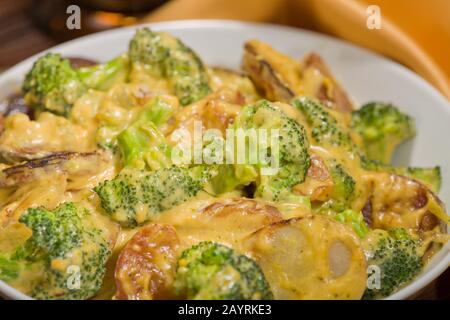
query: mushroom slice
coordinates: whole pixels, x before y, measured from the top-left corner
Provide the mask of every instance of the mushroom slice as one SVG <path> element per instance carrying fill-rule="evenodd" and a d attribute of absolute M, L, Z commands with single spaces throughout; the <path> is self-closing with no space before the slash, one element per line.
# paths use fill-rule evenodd
<path fill-rule="evenodd" d="M 143 227 L 130 239 L 121 252 L 118 258 L 115 271 L 116 287 L 115 299 L 124 300 L 152 300 L 173 298 L 174 296 L 170 288 L 174 278 L 175 274 L 179 248 L 179 239 L 174 227 L 167 225 L 151 224 Z"/>
<path fill-rule="evenodd" d="M 296 218 L 273 224 L 257 231 L 245 240 L 245 249 L 260 265 L 270 285 L 276 299 L 360 299 L 366 287 L 366 261 L 358 236 L 347 226 L 324 216 L 315 215 L 302 218 Z"/>
<path fill-rule="evenodd" d="M 388 230 L 394 228 L 403 227 L 417 234 L 421 234 L 439 226 L 444 231 L 445 223 L 449 223 L 449 218 L 446 213 L 445 206 L 436 195 L 425 186 L 416 180 L 404 176 L 383 172 L 369 172 L 362 176 L 362 180 L 367 186 L 368 194 L 363 197 L 365 202 L 362 209 L 363 214 L 367 223 L 373 228 L 383 229 Z"/>

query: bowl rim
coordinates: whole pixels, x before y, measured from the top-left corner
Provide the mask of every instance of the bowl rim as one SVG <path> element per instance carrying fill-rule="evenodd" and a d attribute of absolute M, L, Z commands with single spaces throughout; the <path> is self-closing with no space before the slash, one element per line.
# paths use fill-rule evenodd
<path fill-rule="evenodd" d="M 52 51 L 67 50 L 83 41 L 90 41 L 101 38 L 107 35 L 134 30 L 140 27 L 150 27 L 154 29 L 168 32 L 185 28 L 226 29 L 236 29 L 241 30 L 246 28 L 263 29 L 269 28 L 276 29 L 281 32 L 289 32 L 302 33 L 320 39 L 325 39 L 329 42 L 349 48 L 357 49 L 362 54 L 374 57 L 393 68 L 394 71 L 398 72 L 411 79 L 426 90 L 426 94 L 432 96 L 443 104 L 447 105 L 448 109 L 442 109 L 450 115 L 450 103 L 441 93 L 428 82 L 411 70 L 402 65 L 366 48 L 357 45 L 344 40 L 314 31 L 298 28 L 270 23 L 246 22 L 237 20 L 215 19 L 191 19 L 189 20 L 179 20 L 150 23 L 143 23 L 125 27 L 108 30 L 91 34 L 74 39 L 57 45 L 35 54 L 9 68 L 0 74 L 0 83 L 5 82 L 8 78 L 13 76 L 16 69 L 20 69 L 31 63 L 44 54 Z M 419 293 L 424 287 L 428 285 L 446 270 L 450 265 L 450 243 L 447 243 L 432 260 L 436 259 L 437 255 L 441 255 L 440 260 L 431 269 L 422 271 L 419 277 L 393 294 L 385 298 L 387 300 L 397 300 L 409 298 Z M 6 299 L 29 300 L 32 298 L 0 280 L 0 296 Z"/>

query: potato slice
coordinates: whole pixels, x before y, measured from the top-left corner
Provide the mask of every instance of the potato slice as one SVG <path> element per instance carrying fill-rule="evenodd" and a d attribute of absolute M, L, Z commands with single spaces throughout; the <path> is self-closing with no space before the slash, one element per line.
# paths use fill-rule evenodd
<path fill-rule="evenodd" d="M 351 228 L 324 216 L 315 215 L 302 218 L 296 218 L 273 224 L 263 228 L 246 238 L 244 246 L 246 250 L 260 265 L 270 285 L 276 299 L 360 299 L 366 287 L 366 260 L 358 237 Z"/>
<path fill-rule="evenodd" d="M 251 199 L 239 198 L 226 198 L 214 202 L 196 211 L 186 215 L 187 210 L 182 208 L 165 213 L 161 220 L 167 223 L 172 223 L 179 235 L 183 247 L 188 247 L 202 241 L 214 241 L 234 247 L 239 246 L 243 238 L 263 227 L 282 220 L 282 216 L 279 210 L 268 203 Z"/>
<path fill-rule="evenodd" d="M 124 248 L 120 254 L 116 266 L 115 275 L 117 291 L 116 290 L 115 299 L 124 300 L 148 300 L 173 298 L 174 296 L 170 288 L 172 282 L 175 274 L 179 247 L 179 238 L 174 228 L 166 225 L 150 224 L 139 230 L 131 239 Z"/>
<path fill-rule="evenodd" d="M 444 231 L 445 223 L 449 223 L 449 218 L 446 213 L 444 205 L 436 195 L 425 186 L 416 180 L 407 177 L 385 172 L 368 172 L 360 178 L 367 187 L 363 189 L 368 193 L 360 197 L 365 202 L 362 208 L 363 215 L 367 224 L 373 228 L 383 229 L 387 230 L 400 227 L 406 228 L 417 234 L 421 234 L 437 227 Z"/>

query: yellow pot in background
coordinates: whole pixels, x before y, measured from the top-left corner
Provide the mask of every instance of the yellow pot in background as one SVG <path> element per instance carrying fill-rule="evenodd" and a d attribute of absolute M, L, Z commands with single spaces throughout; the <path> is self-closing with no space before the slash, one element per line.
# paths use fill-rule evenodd
<path fill-rule="evenodd" d="M 249 21 L 274 22 L 306 28 L 330 34 L 368 48 L 390 57 L 407 66 L 425 78 L 450 99 L 450 1 L 446 0 L 293 0 L 173 0 L 155 11 L 144 19 L 145 22 L 186 19 L 232 19 Z M 368 16 L 367 9 L 369 5 L 378 5 L 381 11 L 381 30 L 367 28 L 367 22 Z"/>

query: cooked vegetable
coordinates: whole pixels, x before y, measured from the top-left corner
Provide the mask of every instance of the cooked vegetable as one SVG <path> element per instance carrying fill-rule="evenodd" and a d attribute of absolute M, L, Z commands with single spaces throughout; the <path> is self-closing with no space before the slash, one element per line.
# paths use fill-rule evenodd
<path fill-rule="evenodd" d="M 368 275 L 368 278 L 380 276 L 379 283 L 374 282 L 378 279 L 374 279 L 372 285 L 364 293 L 364 299 L 382 298 L 388 296 L 413 279 L 421 270 L 423 265 L 422 260 L 417 251 L 420 241 L 416 238 L 412 237 L 405 229 L 394 229 L 389 231 L 379 230 L 372 231 L 367 237 L 364 242 L 369 267 L 374 266 L 378 267 L 380 274 L 372 267 Z"/>
<path fill-rule="evenodd" d="M 392 170 L 397 174 L 406 176 L 414 179 L 424 184 L 434 192 L 436 193 L 439 192 L 441 185 L 441 170 L 439 166 L 430 168 L 410 167 L 393 167 Z"/>
<path fill-rule="evenodd" d="M 325 147 L 334 147 L 341 148 L 348 152 L 358 155 L 358 151 L 350 136 L 332 114 L 318 101 L 305 97 L 297 97 L 291 101 L 291 105 L 298 109 L 311 130 L 311 138 L 319 145 Z"/>
<path fill-rule="evenodd" d="M 156 170 L 162 168 L 167 167 L 171 165 L 171 149 L 162 133 L 156 127 L 165 121 L 170 117 L 172 111 L 166 103 L 159 99 L 154 99 L 156 100 L 143 110 L 135 121 L 131 125 L 118 135 L 117 139 L 119 148 L 120 148 L 123 160 L 125 166 L 143 169 L 147 167 L 152 170 Z"/>
<path fill-rule="evenodd" d="M 125 226 L 132 227 L 152 220 L 155 216 L 164 211 L 172 208 L 186 201 L 197 194 L 203 187 L 205 176 L 203 176 L 204 172 L 199 167 L 190 169 L 173 166 L 168 168 L 164 168 L 150 172 L 134 169 L 128 169 L 124 170 L 112 180 L 103 182 L 94 189 L 100 198 L 102 207 L 111 218 Z"/>
<path fill-rule="evenodd" d="M 27 226 L 32 232 L 31 237 L 13 253 L 9 255 L 8 259 L 2 258 L 0 262 L 2 279 L 12 283 L 23 273 L 34 270 L 31 291 L 27 293 L 37 299 L 86 299 L 95 295 L 101 286 L 105 272 L 105 264 L 110 254 L 109 244 L 101 229 L 94 224 L 90 211 L 74 203 L 64 203 L 52 211 L 42 208 L 30 208 L 22 215 L 19 221 Z"/>
<path fill-rule="evenodd" d="M 66 116 L 69 114 L 73 104 L 79 98 L 90 88 L 102 90 L 108 89 L 112 84 L 121 79 L 124 79 L 128 71 L 128 60 L 125 56 L 121 56 L 110 61 L 103 65 L 99 65 L 77 69 L 72 68 L 68 59 L 63 59 L 60 54 L 48 53 L 36 61 L 31 69 L 26 76 L 22 89 L 27 103 L 35 109 L 49 111 L 57 114 Z"/>
<path fill-rule="evenodd" d="M 415 125 L 413 119 L 409 116 L 403 113 L 396 107 L 390 104 L 386 104 L 377 102 L 370 102 L 352 113 L 352 121 L 351 126 L 361 137 L 367 157 L 371 160 L 376 160 L 389 165 L 393 153 L 395 149 L 399 144 L 415 135 Z"/>
<path fill-rule="evenodd" d="M 320 215 L 309 215 L 302 218 L 295 218 L 283 221 L 266 226 L 248 236 L 243 245 L 249 253 L 261 267 L 271 287 L 275 299 L 287 300 L 300 299 L 360 299 L 366 287 L 366 260 L 358 237 L 351 227 L 327 217 Z"/>
<path fill-rule="evenodd" d="M 257 185 L 255 196 L 270 200 L 277 200 L 283 193 L 290 192 L 292 187 L 297 184 L 304 181 L 308 169 L 310 164 L 310 158 L 308 152 L 308 142 L 304 128 L 297 122 L 288 116 L 280 109 L 276 105 L 264 100 L 262 100 L 252 106 L 246 106 L 242 111 L 235 123 L 233 128 L 241 128 L 245 130 L 256 129 L 265 129 L 267 133 L 267 144 L 250 140 L 247 147 L 246 163 L 253 165 L 260 174 Z M 258 158 L 256 164 L 252 158 L 251 143 L 257 144 L 258 152 Z M 262 170 L 270 167 L 276 170 L 267 174 L 263 174 Z M 279 147 L 277 149 L 271 142 L 272 138 Z M 278 130 L 278 135 L 273 139 L 271 135 L 276 135 L 274 130 Z M 261 154 L 265 155 L 268 159 L 261 159 Z"/>
<path fill-rule="evenodd" d="M 257 40 L 252 40 L 245 43 L 243 61 L 243 68 L 248 74 L 258 88 L 263 92 L 263 96 L 271 101 L 289 102 L 293 98 L 298 95 L 303 95 L 318 99 L 327 107 L 344 112 L 352 111 L 352 104 L 347 94 L 342 87 L 333 76 L 329 68 L 321 57 L 316 53 L 311 53 L 305 56 L 302 61 L 298 61 L 275 50 L 267 44 Z"/>
<path fill-rule="evenodd" d="M 334 217 L 337 221 L 350 225 L 360 238 L 364 238 L 364 237 L 369 231 L 369 229 L 364 221 L 363 215 L 359 212 L 356 212 L 350 209 L 349 209 L 339 213 Z"/>
<path fill-rule="evenodd" d="M 223 245 L 211 242 L 201 242 L 183 252 L 178 262 L 175 284 L 174 285 L 176 290 L 179 295 L 190 300 L 201 300 L 205 299 L 212 300 L 268 300 L 273 298 L 270 288 L 259 266 L 251 259 L 243 255 L 237 253 L 232 249 Z"/>
<path fill-rule="evenodd" d="M 152 300 L 174 298 L 175 295 L 172 288 L 176 267 L 180 242 L 176 231 L 171 225 L 149 224 L 140 229 L 127 243 L 120 253 L 115 268 L 116 290 L 114 298 L 120 300 Z M 144 274 L 148 281 L 141 281 Z"/>
<path fill-rule="evenodd" d="M 199 57 L 188 47 L 176 38 L 166 33 L 158 32 L 154 32 L 147 28 L 138 29 L 129 46 L 129 55 L 133 65 L 142 65 L 151 76 L 158 77 L 163 77 L 167 79 L 171 90 L 179 99 L 182 105 L 187 105 L 202 98 L 211 91 L 208 77 L 206 69 Z"/>
<path fill-rule="evenodd" d="M 344 205 L 348 205 L 354 196 L 355 194 L 355 182 L 353 178 L 349 175 L 341 164 L 337 163 L 332 163 L 330 172 L 333 183 L 333 191 L 331 195 L 332 199 Z"/>

